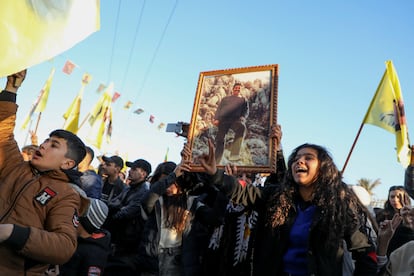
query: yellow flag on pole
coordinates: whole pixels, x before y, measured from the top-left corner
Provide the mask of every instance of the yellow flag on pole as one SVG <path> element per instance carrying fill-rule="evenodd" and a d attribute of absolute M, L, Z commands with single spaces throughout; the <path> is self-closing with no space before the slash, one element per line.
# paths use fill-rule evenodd
<path fill-rule="evenodd" d="M 42 112 L 45 110 L 49 95 L 52 82 L 55 71 L 55 69 L 53 68 L 42 90 L 43 90 L 42 96 L 38 105 L 36 108 L 35 112 L 37 113 Z"/>
<path fill-rule="evenodd" d="M 12 1 L 0 1 L 0 35 L 1 39 L 0 50 L 0 77 L 9 75 L 42 62 L 48 60 L 72 47 L 100 28 L 100 0 L 65 0 L 57 1 L 35 0 L 14 0 Z"/>
<path fill-rule="evenodd" d="M 106 89 L 104 93 L 99 100 L 95 105 L 90 113 L 89 122 L 92 128 L 89 133 L 87 140 L 93 145 L 100 149 L 103 141 L 103 137 L 106 136 L 106 142 L 109 143 L 112 129 L 112 109 L 111 105 L 112 101 L 113 86 L 112 82 Z"/>
<path fill-rule="evenodd" d="M 27 115 L 21 128 L 24 129 L 26 128 L 33 114 L 36 112 L 36 113 L 43 112 L 46 106 L 54 74 L 56 68 L 52 68 L 48 78 L 35 101 L 32 105 L 28 115 Z"/>
<path fill-rule="evenodd" d="M 83 93 L 85 88 L 85 84 L 83 82 L 81 88 L 79 91 L 77 95 L 65 113 L 64 112 L 63 118 L 65 119 L 65 123 L 63 127 L 63 129 L 70 131 L 76 135 L 79 129 L 79 125 L 80 109 L 83 96 Z"/>
<path fill-rule="evenodd" d="M 398 161 L 406 168 L 409 164 L 411 152 L 405 115 L 404 104 L 399 81 L 396 71 L 391 61 L 386 61 L 386 69 L 381 81 L 366 113 L 363 123 L 375 125 L 388 131 L 396 135 L 396 148 Z"/>

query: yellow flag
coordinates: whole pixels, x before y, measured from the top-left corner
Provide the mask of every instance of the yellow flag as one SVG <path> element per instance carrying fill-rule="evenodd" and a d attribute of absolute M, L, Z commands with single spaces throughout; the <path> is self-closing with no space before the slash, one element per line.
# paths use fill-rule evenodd
<path fill-rule="evenodd" d="M 0 77 L 9 75 L 47 60 L 69 49 L 100 28 L 100 17 L 99 13 L 100 5 L 100 0 L 65 0 L 57 1 L 35 0 L 4 0 L 0 2 L 0 35 L 1 39 L 0 48 Z"/>
<path fill-rule="evenodd" d="M 81 102 L 83 97 L 83 93 L 85 88 L 85 84 L 83 83 L 80 90 L 79 90 L 78 94 L 73 101 L 63 116 L 65 120 L 65 125 L 64 123 L 63 129 L 70 131 L 76 135 L 79 129 L 79 122 L 80 112 Z"/>
<path fill-rule="evenodd" d="M 409 164 L 411 152 L 406 121 L 403 99 L 397 74 L 395 69 L 391 61 L 386 61 L 386 69 L 381 81 L 366 113 L 363 123 L 366 123 L 378 126 L 396 135 L 396 148 L 398 161 L 406 168 Z"/>
<path fill-rule="evenodd" d="M 112 110 L 111 106 L 113 89 L 113 84 L 111 83 L 106 89 L 104 93 L 101 97 L 99 101 L 94 106 L 90 113 L 89 123 L 92 127 L 89 133 L 87 140 L 93 145 L 100 149 L 103 141 L 103 137 L 106 136 L 106 142 L 109 143 L 112 129 Z"/>
<path fill-rule="evenodd" d="M 35 112 L 39 113 L 44 111 L 48 99 L 49 93 L 51 87 L 53 76 L 54 76 L 55 68 L 52 68 L 52 69 L 46 82 L 40 92 L 34 103 L 32 105 L 28 115 L 27 115 L 21 128 L 24 129 L 26 128 L 32 116 Z"/>
<path fill-rule="evenodd" d="M 55 69 L 53 68 L 43 88 L 42 87 L 42 92 L 43 92 L 39 103 L 35 111 L 36 113 L 43 112 L 45 109 L 48 99 L 52 82 L 55 71 Z"/>

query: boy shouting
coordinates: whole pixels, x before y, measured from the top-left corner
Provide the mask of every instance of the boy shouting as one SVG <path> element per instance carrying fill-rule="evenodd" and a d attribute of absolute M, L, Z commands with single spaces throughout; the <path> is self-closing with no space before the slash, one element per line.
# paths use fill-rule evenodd
<path fill-rule="evenodd" d="M 13 135 L 15 124 L 17 107 L 16 102 L 16 92 L 27 74 L 25 70 L 9 76 L 8 75 L 6 87 L 0 94 L 0 270 L 2 275 L 43 275 L 49 264 L 62 264 L 68 261 L 75 251 L 77 244 L 77 235 L 78 217 L 81 206 L 81 199 L 79 194 L 68 184 L 77 173 L 73 168 L 85 157 L 85 145 L 77 136 L 70 132 L 63 130 L 56 130 L 50 133 L 49 138 L 44 141 L 35 152 L 31 161 L 24 161 Z"/>

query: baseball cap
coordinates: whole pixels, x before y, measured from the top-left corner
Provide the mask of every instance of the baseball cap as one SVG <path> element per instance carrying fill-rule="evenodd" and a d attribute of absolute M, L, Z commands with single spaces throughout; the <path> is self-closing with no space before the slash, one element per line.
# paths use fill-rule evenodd
<path fill-rule="evenodd" d="M 129 162 L 129 161 L 126 162 L 126 166 L 132 168 L 140 168 L 147 172 L 148 176 L 150 174 L 152 170 L 151 165 L 150 163 L 143 159 L 138 159 L 133 162 Z"/>
<path fill-rule="evenodd" d="M 122 168 L 124 167 L 124 162 L 122 158 L 118 156 L 115 155 L 110 157 L 104 156 L 102 156 L 102 160 L 105 162 L 111 163 L 115 163 L 116 166 Z"/>

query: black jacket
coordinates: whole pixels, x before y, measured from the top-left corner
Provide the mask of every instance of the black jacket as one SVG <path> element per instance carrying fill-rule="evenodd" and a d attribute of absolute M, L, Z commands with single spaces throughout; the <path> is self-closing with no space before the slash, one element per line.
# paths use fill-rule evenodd
<path fill-rule="evenodd" d="M 196 196 L 189 196 L 187 202 L 191 202 L 189 207 L 190 211 L 190 218 L 184 231 L 182 241 L 180 261 L 183 268 L 183 275 L 194 276 L 201 275 L 201 258 L 206 248 L 210 231 L 210 227 L 215 227 L 222 223 L 225 210 L 228 199 L 225 195 L 210 187 L 210 189 L 207 188 L 208 195 L 203 194 Z M 161 224 L 161 205 L 159 199 L 170 185 L 175 182 L 176 178 L 175 173 L 171 173 L 170 175 L 151 185 L 151 189 L 146 194 L 142 200 L 144 214 L 147 218 L 142 235 L 141 243 L 137 254 L 134 261 L 136 268 L 145 271 L 155 273 L 158 271 L 158 254 Z"/>
<path fill-rule="evenodd" d="M 274 228 L 267 224 L 262 224 L 257 230 L 254 248 L 253 263 L 253 275 L 283 275 L 283 257 L 288 245 L 289 236 L 290 230 L 296 218 L 297 213 L 295 208 L 291 208 L 286 222 L 281 226 Z M 324 210 L 317 208 L 312 223 L 309 236 L 308 269 L 311 275 L 321 275 L 325 276 L 338 275 L 342 275 L 342 262 L 343 250 L 340 243 L 337 247 L 327 250 L 322 246 L 326 243 L 326 227 L 320 223 L 321 219 L 324 214 Z M 243 189 L 233 177 L 225 176 L 223 171 L 219 170 L 212 178 L 211 182 L 231 194 L 232 199 L 236 202 L 248 206 L 253 205 L 259 212 L 264 212 L 268 198 L 273 194 L 278 185 L 263 189 L 249 185 Z M 377 265 L 375 260 L 375 248 L 373 242 L 364 231 L 364 226 L 358 229 L 353 229 L 346 233 L 343 238 L 346 242 L 350 251 L 352 252 L 355 263 L 355 270 L 354 275 L 376 275 Z"/>
<path fill-rule="evenodd" d="M 407 192 L 410 196 L 410 197 L 414 199 L 414 166 L 411 165 L 407 167 L 405 173 L 405 178 L 404 185 Z"/>
<path fill-rule="evenodd" d="M 116 245 L 116 254 L 128 254 L 136 251 L 139 244 L 144 222 L 141 215 L 141 199 L 148 190 L 148 185 L 145 181 L 137 184 L 132 184 L 121 192 L 117 197 L 113 199 L 108 203 L 109 211 L 108 218 L 104 226 L 107 229 L 111 232 L 112 238 L 112 243 Z"/>
<path fill-rule="evenodd" d="M 92 237 L 86 238 L 78 237 L 78 245 L 77 249 L 75 253 L 72 257 L 69 262 L 61 266 L 60 271 L 62 276 L 72 276 L 102 275 L 105 266 L 110 252 L 110 233 L 104 230 L 100 230 L 100 231 L 93 234 Z"/>

